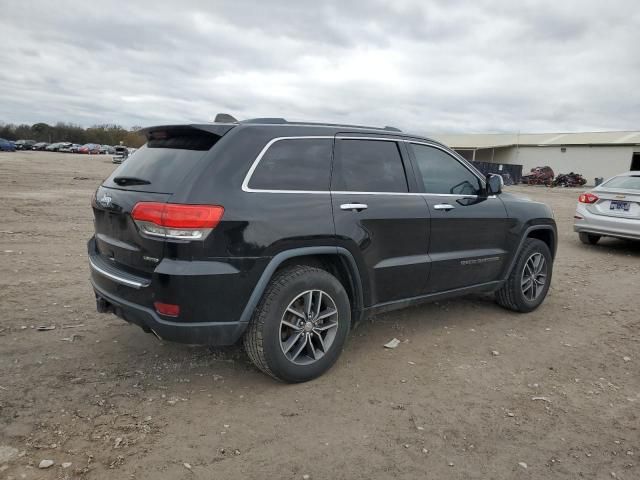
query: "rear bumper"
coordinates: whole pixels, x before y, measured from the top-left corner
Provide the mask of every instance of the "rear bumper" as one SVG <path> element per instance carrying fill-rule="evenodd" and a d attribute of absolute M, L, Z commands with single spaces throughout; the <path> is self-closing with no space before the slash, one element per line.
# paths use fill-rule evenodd
<path fill-rule="evenodd" d="M 606 236 L 636 240 L 640 240 L 640 221 L 635 219 L 593 214 L 583 205 L 579 204 L 576 209 L 576 217 L 574 223 L 574 231 L 578 233 L 588 233 L 597 235 Z"/>
<path fill-rule="evenodd" d="M 162 339 L 184 343 L 221 346 L 234 344 L 242 335 L 252 314 L 246 306 L 268 259 L 254 258 L 232 258 L 203 261 L 181 261 L 164 258 L 151 273 L 125 271 L 122 267 L 107 260 L 97 253 L 95 239 L 88 241 L 88 250 L 91 281 L 96 297 L 98 311 L 113 313 L 130 323 L 138 325 L 148 332 L 152 331 Z M 153 306 L 156 301 L 180 305 L 180 316 L 172 317 L 158 314 Z"/>
<path fill-rule="evenodd" d="M 137 325 L 147 332 L 152 332 L 162 339 L 181 343 L 220 346 L 232 345 L 238 341 L 246 328 L 247 324 L 240 322 L 191 323 L 173 322 L 160 318 L 153 310 L 133 303 L 108 293 L 101 289 L 91 280 L 95 292 L 98 311 L 104 313 L 113 313 L 129 323 Z"/>

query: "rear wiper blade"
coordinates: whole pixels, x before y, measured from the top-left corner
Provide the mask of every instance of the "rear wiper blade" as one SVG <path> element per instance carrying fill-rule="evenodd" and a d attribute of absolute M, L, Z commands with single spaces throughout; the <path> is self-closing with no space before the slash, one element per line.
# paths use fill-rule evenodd
<path fill-rule="evenodd" d="M 118 176 L 113 179 L 114 183 L 118 184 L 119 186 L 134 185 L 148 185 L 152 183 L 145 179 L 129 176 Z"/>

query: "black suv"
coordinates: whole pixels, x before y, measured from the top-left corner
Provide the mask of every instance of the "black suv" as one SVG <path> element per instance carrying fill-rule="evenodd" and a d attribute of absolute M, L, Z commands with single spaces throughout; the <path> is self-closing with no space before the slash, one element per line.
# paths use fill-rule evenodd
<path fill-rule="evenodd" d="M 248 355 L 261 371 L 287 382 L 301 382 L 317 377 L 330 368 L 342 351 L 351 325 L 365 316 L 428 301 L 475 292 L 494 292 L 499 305 L 523 313 L 538 308 L 548 292 L 558 235 L 552 213 L 548 206 L 501 192 L 500 176 L 483 177 L 473 166 L 444 145 L 427 138 L 401 133 L 398 129 L 294 123 L 279 119 L 258 119 L 239 122 L 150 127 L 144 130 L 148 143 L 112 173 L 98 189 L 92 202 L 96 235 L 88 243 L 91 277 L 99 312 L 111 312 L 163 339 L 202 345 L 230 345 L 242 339 Z"/>

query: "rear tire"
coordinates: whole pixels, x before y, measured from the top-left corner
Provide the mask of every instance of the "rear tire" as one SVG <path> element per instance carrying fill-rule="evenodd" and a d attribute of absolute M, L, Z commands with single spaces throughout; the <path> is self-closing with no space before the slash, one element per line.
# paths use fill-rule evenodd
<path fill-rule="evenodd" d="M 552 260 L 551 253 L 548 247 L 543 241 L 528 237 L 519 253 L 514 266 L 503 286 L 496 293 L 495 297 L 498 304 L 505 308 L 522 313 L 533 311 L 544 301 L 549 288 L 552 276 Z"/>
<path fill-rule="evenodd" d="M 336 361 L 343 349 L 350 327 L 351 316 L 349 298 L 342 284 L 332 275 L 321 269 L 304 265 L 297 265 L 278 272 L 271 281 L 254 313 L 244 336 L 244 347 L 250 359 L 263 372 L 281 381 L 293 383 L 309 381 L 325 373 Z"/>
<path fill-rule="evenodd" d="M 582 243 L 585 244 L 589 245 L 593 245 L 597 244 L 601 237 L 600 235 L 596 235 L 583 232 L 579 232 L 579 238 Z"/>

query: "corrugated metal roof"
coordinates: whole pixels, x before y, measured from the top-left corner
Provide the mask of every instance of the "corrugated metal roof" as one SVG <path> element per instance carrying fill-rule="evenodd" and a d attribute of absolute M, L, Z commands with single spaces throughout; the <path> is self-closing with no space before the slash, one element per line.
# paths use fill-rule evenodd
<path fill-rule="evenodd" d="M 640 145 L 640 131 L 613 131 L 609 132 L 552 133 L 530 134 L 438 134 L 429 136 L 453 148 L 482 148 L 503 147 L 516 145 L 531 146 L 588 145 Z"/>

